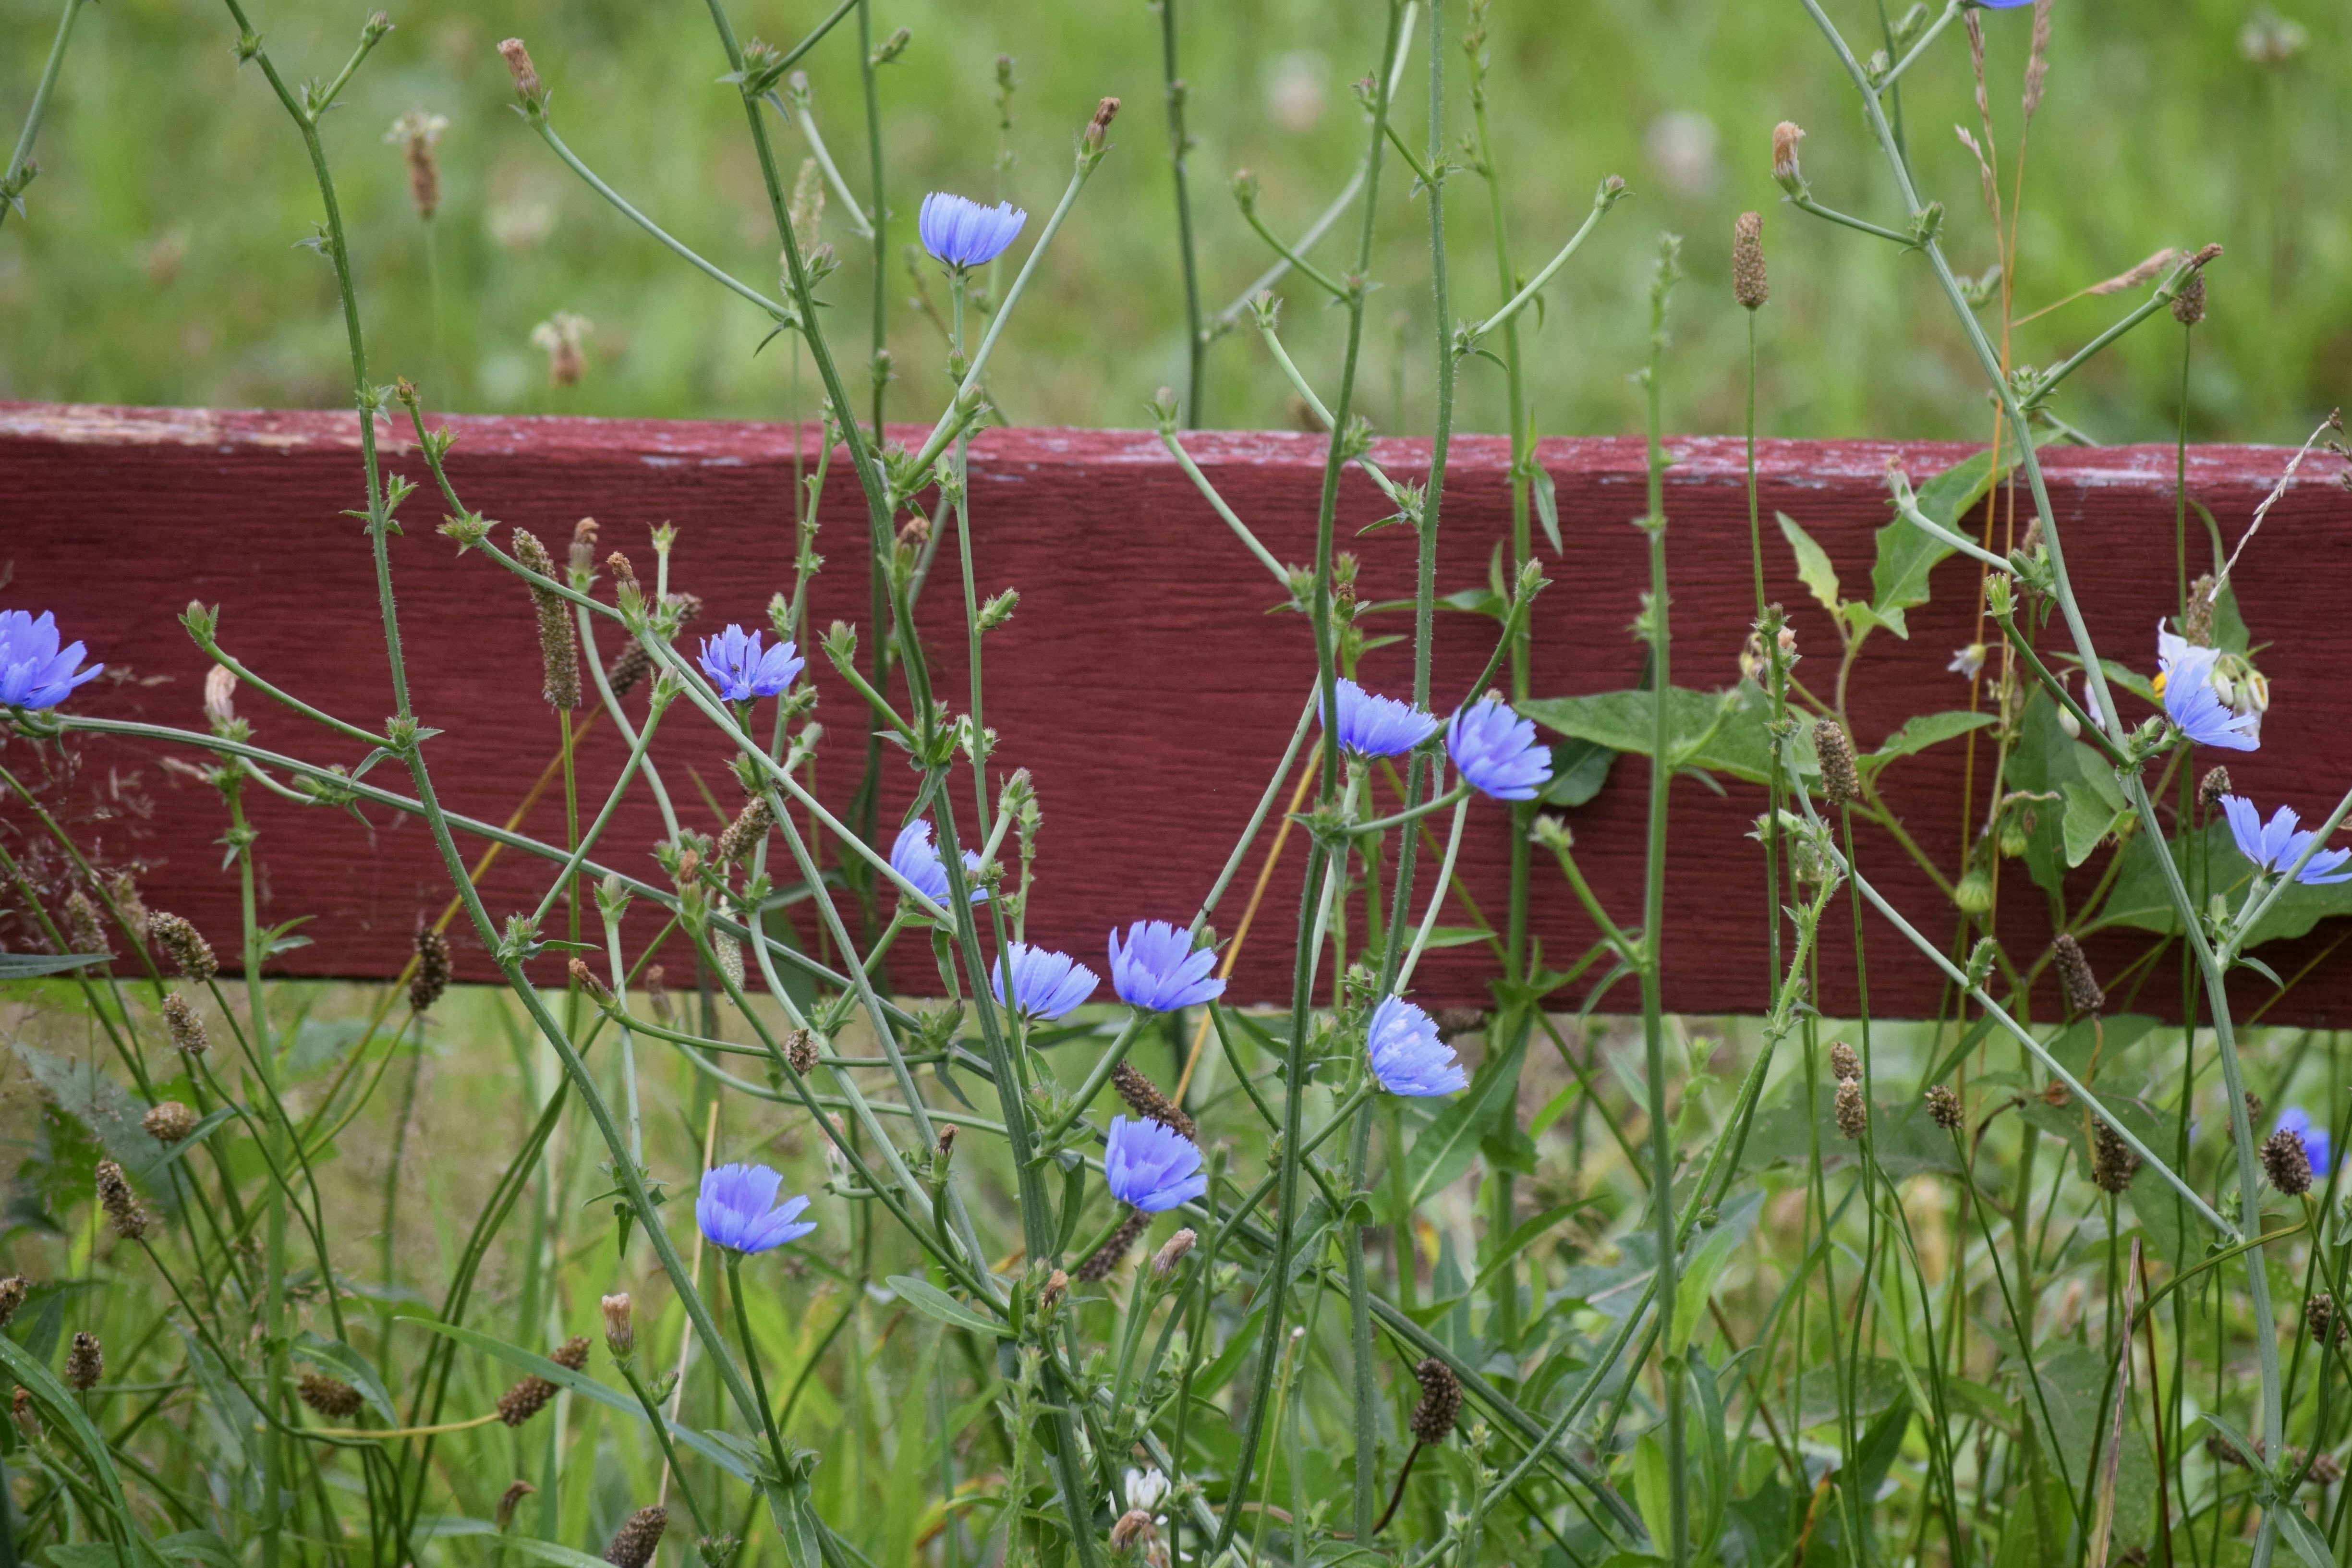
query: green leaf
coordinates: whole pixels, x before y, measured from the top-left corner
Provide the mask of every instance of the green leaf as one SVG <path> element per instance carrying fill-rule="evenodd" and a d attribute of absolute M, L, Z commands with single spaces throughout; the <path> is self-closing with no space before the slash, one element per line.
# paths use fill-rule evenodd
<path fill-rule="evenodd" d="M 1514 1102 L 1527 1040 L 1524 1035 L 1507 1052 L 1482 1064 L 1464 1094 L 1447 1103 L 1429 1127 L 1412 1141 L 1407 1155 L 1407 1210 L 1417 1206 L 1467 1170 L 1487 1129 L 1502 1108 Z"/>
<path fill-rule="evenodd" d="M 1950 710 L 1912 717 L 1884 742 L 1876 751 L 1860 759 L 1864 767 L 1879 767 L 1896 758 L 1914 754 L 1941 742 L 1997 722 L 1993 713 Z"/>
<path fill-rule="evenodd" d="M 1006 1332 L 1003 1326 L 981 1316 L 936 1286 L 917 1277 L 902 1275 L 888 1277 L 887 1284 L 906 1304 L 940 1322 L 991 1338 L 1000 1337 Z"/>
<path fill-rule="evenodd" d="M 1675 687 L 1667 695 L 1670 759 L 1675 766 L 1727 773 L 1747 783 L 1763 784 L 1769 773 L 1769 700 L 1750 683 L 1713 694 Z M 1652 748 L 1654 692 L 1633 689 L 1581 696 L 1533 700 L 1517 704 L 1517 711 L 1557 732 L 1632 754 L 1648 756 Z M 1790 744 L 1801 772 L 1817 772 L 1809 736 L 1801 730 Z"/>
<path fill-rule="evenodd" d="M 88 965 L 110 962 L 110 954 L 56 954 L 0 952 L 0 981 L 22 979 L 68 972 Z"/>
<path fill-rule="evenodd" d="M 1532 467 L 1530 488 L 1538 521 L 1549 543 L 1556 555 L 1565 553 L 1559 519 L 1554 482 L 1547 470 L 1538 463 Z"/>
<path fill-rule="evenodd" d="M 1819 604 L 1835 615 L 1842 602 L 1841 586 L 1832 563 L 1819 544 L 1790 515 L 1775 510 L 1775 519 L 1794 552 L 1799 577 Z"/>
<path fill-rule="evenodd" d="M 10 1042 L 30 1075 L 59 1110 L 80 1122 L 136 1180 L 143 1181 L 147 1173 L 158 1167 L 166 1151 L 141 1124 L 147 1108 L 92 1063 L 54 1056 L 22 1041 Z"/>
<path fill-rule="evenodd" d="M 2298 1505 L 2290 1500 L 2272 1504 L 2272 1512 L 2279 1526 L 2279 1533 L 2307 1568 L 2336 1568 L 2335 1557 L 2326 1539 Z"/>
<path fill-rule="evenodd" d="M 1741 1199 L 1684 1259 L 1676 1283 L 1675 1305 L 1666 1342 L 1668 1355 L 1680 1355 L 1705 1320 L 1706 1304 L 1718 1279 L 1739 1245 L 1748 1237 L 1761 1205 L 1763 1194 L 1757 1191 Z"/>
<path fill-rule="evenodd" d="M 611 1568 L 603 1558 L 558 1543 L 519 1534 L 510 1534 L 502 1538 L 501 1544 L 526 1557 L 561 1568 Z"/>
<path fill-rule="evenodd" d="M 368 1359 L 344 1342 L 328 1339 L 312 1331 L 304 1329 L 291 1343 L 292 1353 L 342 1378 L 359 1390 L 369 1405 L 390 1426 L 401 1425 L 385 1385 Z"/>
<path fill-rule="evenodd" d="M 2140 832 L 2126 843 L 2121 870 L 2093 929 L 2119 925 L 2168 935 L 2178 931 L 2178 916 L 2161 863 L 2156 858 L 2162 849 L 2151 835 Z M 2239 853 L 2226 823 L 2215 822 L 2201 833 L 2177 837 L 2168 846 L 2177 864 L 2195 865 L 2201 855 L 2207 887 L 2222 898 L 2232 919 L 2242 911 L 2252 886 L 2252 868 Z M 2305 934 L 2325 919 L 2352 914 L 2352 883 L 2317 885 L 2294 884 L 2284 889 L 2249 936 L 2247 948 Z"/>
<path fill-rule="evenodd" d="M 1908 637 L 1900 612 L 1929 601 L 1928 578 L 1934 567 L 1953 552 L 1952 548 L 1898 515 L 1877 531 L 1871 605 L 1877 617 L 1899 637 Z M 1990 448 L 1977 453 L 1920 483 L 1915 492 L 1917 508 L 1925 517 L 1955 529 L 1962 517 L 1990 492 L 1998 479 Z M 2017 460 L 2012 437 L 2004 440 L 2000 473 L 2005 475 Z M 2036 447 L 2052 438 L 2051 433 L 2035 433 Z"/>
<path fill-rule="evenodd" d="M 1583 805 L 1595 797 L 1605 784 L 1618 752 L 1597 742 L 1578 739 L 1560 743 L 1551 748 L 1552 775 L 1538 797 L 1546 804 L 1570 807 Z"/>
<path fill-rule="evenodd" d="M 2126 820 L 2134 815 L 2106 800 L 2091 781 L 2078 778 L 2067 781 L 2063 787 L 2064 805 L 2062 825 L 2066 862 L 2070 869 L 2085 862 L 2109 834 L 2119 831 Z"/>
<path fill-rule="evenodd" d="M 1633 1487 L 1637 1507 L 1653 1542 L 1662 1542 L 1671 1541 L 1671 1475 L 1666 1453 L 1653 1429 L 1643 1433 L 1636 1442 L 1633 1465 Z"/>

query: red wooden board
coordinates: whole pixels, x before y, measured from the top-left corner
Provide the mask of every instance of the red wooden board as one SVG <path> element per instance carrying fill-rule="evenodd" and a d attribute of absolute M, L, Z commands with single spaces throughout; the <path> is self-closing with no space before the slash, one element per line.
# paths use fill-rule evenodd
<path fill-rule="evenodd" d="M 971 490 L 981 591 L 1019 588 L 1019 613 L 989 639 L 989 710 L 1001 766 L 1034 772 L 1046 824 L 1030 935 L 1097 966 L 1115 922 L 1189 917 L 1247 818 L 1302 705 L 1314 666 L 1305 621 L 1265 613 L 1279 595 L 1148 432 L 992 430 L 973 447 Z M 79 710 L 198 727 L 203 661 L 173 618 L 192 597 L 221 605 L 223 646 L 323 708 L 369 724 L 391 710 L 367 544 L 344 511 L 360 499 L 353 416 L 0 404 L 0 605 L 55 609 L 67 632 L 133 681 L 86 687 Z M 461 417 L 450 468 L 466 503 L 562 547 L 583 514 L 648 571 L 647 524 L 679 526 L 672 584 L 709 601 L 700 629 L 763 623 L 766 598 L 791 581 L 792 430 L 769 425 Z M 392 467 L 424 484 L 392 549 L 415 698 L 438 787 L 452 808 L 503 820 L 555 752 L 524 591 L 432 531 L 441 512 L 412 446 L 385 430 Z M 2274 693 L 2261 753 L 2229 761 L 2241 789 L 2318 814 L 2352 778 L 2352 642 L 2339 602 L 2352 577 L 2352 501 L 2328 458 L 2309 463 L 2235 577 Z M 370 825 L 256 797 L 268 921 L 314 916 L 287 973 L 381 976 L 399 968 L 414 925 L 449 896 L 421 823 L 379 810 Z M 1564 438 L 1543 443 L 1568 547 L 1536 615 L 1536 694 L 1589 693 L 1633 685 L 1643 659 L 1627 629 L 1645 578 L 1640 442 Z M 2173 598 L 2171 449 L 2050 450 L 2044 459 L 2078 592 L 2103 654 L 2150 670 L 2155 622 Z M 1665 994 L 1683 1012 L 1754 1010 L 1764 994 L 1759 851 L 1745 837 L 1761 792 L 1675 784 Z M 1853 584 L 1866 582 L 1890 454 L 1921 479 L 1970 450 L 1952 444 L 1766 442 L 1760 457 L 1771 591 L 1793 609 L 1810 678 L 1826 680 L 1835 642 L 1770 525 L 1775 508 L 1799 518 Z M 1677 684 L 1728 685 L 1752 611 L 1741 444 L 1677 440 L 1667 489 Z M 234 943 L 236 882 L 220 868 L 218 799 L 140 747 L 92 746 L 90 776 L 135 777 L 152 815 L 100 826 L 106 857 L 146 861 L 145 896 Z M 1975 567 L 1957 559 L 1938 570 L 1908 645 L 1876 637 L 1855 671 L 1853 707 L 1865 749 L 1910 714 L 1967 705 L 1949 650 L 1971 639 Z M 1264 432 L 1193 437 L 1197 460 L 1280 558 L 1309 557 L 1324 441 Z M 1480 584 L 1508 521 L 1502 440 L 1457 438 L 1444 497 L 1440 591 Z M 1644 766 L 1633 760 L 1572 821 L 1582 865 L 1622 922 L 1638 918 Z M 862 503 L 838 463 L 824 508 L 814 623 L 867 620 Z M 1959 844 L 1962 745 L 1895 763 L 1888 788 L 1914 834 L 1948 861 Z M 1341 517 L 1368 601 L 1410 595 L 1412 537 L 1401 527 L 1356 535 L 1386 510 L 1366 480 L 1349 476 Z M 2234 538 L 2284 463 L 2273 448 L 2196 447 L 2189 485 Z M 1238 968 L 1237 1000 L 1285 996 L 1300 858 L 1295 843 Z M 723 749 L 681 708 L 661 737 L 667 775 L 688 822 L 712 826 L 688 768 L 731 805 Z M 1936 972 L 1874 921 L 1870 990 L 1880 1016 L 1932 1015 L 1942 993 Z M 965 691 L 963 615 L 948 555 L 917 613 L 945 694 Z M 863 760 L 859 710 L 819 656 L 826 795 L 845 797 Z M 1869 837 L 1864 864 L 1926 931 L 1948 937 L 1953 913 L 1882 836 Z M 2352 1017 L 2352 952 L 2327 956 L 2269 1017 L 2318 1023 Z M 1452 705 L 1486 661 L 1493 623 L 1451 613 L 1438 628 L 1438 700 Z M 1563 963 L 1591 942 L 1590 925 L 1539 856 L 1532 921 L 1548 956 Z M 1500 917 L 1508 817 L 1481 800 L 1462 858 L 1481 903 Z M 1433 952 L 1417 978 L 1425 1002 L 1480 1001 L 1494 967 L 1482 947 Z M 246 692 L 259 744 L 355 763 L 358 750 Z M 2025 958 L 2047 940 L 2043 899 L 2013 862 L 2006 872 L 2000 933 Z M 623 809 L 600 858 L 647 876 L 657 818 L 640 798 Z M 535 905 L 547 869 L 510 856 L 487 882 L 494 912 Z M 608 725 L 583 743 L 583 792 L 593 804 L 621 759 Z M 2343 934 L 2334 924 L 2264 953 L 2290 974 Z M 1367 657 L 1367 685 L 1405 690 L 1410 654 L 1400 645 Z M 1823 1005 L 1853 1006 L 1850 952 L 1829 944 Z M 1426 443 L 1384 441 L 1375 454 L 1393 476 L 1420 477 Z M 2092 944 L 2111 971 L 2147 943 L 2129 934 Z M 1230 932 L 1258 866 L 1255 857 L 1216 919 Z M 2159 969 L 2144 1003 L 2169 1012 L 2179 982 Z M 561 806 L 551 799 L 526 826 L 560 840 Z M 922 990 L 929 955 L 908 953 L 898 982 Z M 488 955 L 461 941 L 461 973 L 487 977 Z M 909 777 L 893 752 L 886 767 L 899 800 Z"/>

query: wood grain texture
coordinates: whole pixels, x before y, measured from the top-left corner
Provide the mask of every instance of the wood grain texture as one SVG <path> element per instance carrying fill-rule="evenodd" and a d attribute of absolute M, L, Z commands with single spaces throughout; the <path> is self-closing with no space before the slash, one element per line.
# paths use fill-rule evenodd
<path fill-rule="evenodd" d="M 1045 814 L 1031 936 L 1100 967 L 1106 932 L 1134 918 L 1189 919 L 1252 809 L 1309 689 L 1313 654 L 1302 618 L 1265 613 L 1281 597 L 1147 432 L 992 430 L 974 445 L 971 480 L 980 591 L 1019 588 L 1019 613 L 989 640 L 988 713 L 1000 769 L 1030 768 Z M 0 554 L 15 574 L 0 604 L 49 609 L 120 677 L 85 688 L 84 710 L 198 727 L 203 661 L 173 619 L 192 598 L 220 605 L 223 646 L 313 702 L 364 724 L 391 710 L 368 551 L 359 529 L 355 416 L 0 404 Z M 787 426 L 465 416 L 449 466 L 466 504 L 562 547 L 581 515 L 649 571 L 648 524 L 678 525 L 672 584 L 706 597 L 703 629 L 762 623 L 768 595 L 790 584 L 793 431 Z M 422 483 L 392 550 L 415 690 L 437 785 L 452 808 L 503 820 L 555 752 L 524 591 L 432 531 L 441 511 L 404 428 L 383 427 L 389 467 Z M 2241 790 L 2317 814 L 2352 780 L 2352 645 L 2338 604 L 2352 574 L 2352 504 L 2331 458 L 2307 463 L 2236 577 L 2274 695 L 2260 753 L 2229 761 Z M 268 921 L 312 916 L 288 973 L 385 975 L 449 890 L 420 822 L 376 811 L 368 824 L 261 797 L 254 800 Z M 1633 686 L 1643 659 L 1627 629 L 1646 579 L 1638 440 L 1546 440 L 1567 546 L 1535 616 L 1535 693 L 1570 695 Z M 2051 450 L 2044 460 L 2081 601 L 2105 655 L 2150 670 L 2156 621 L 2172 602 L 2172 450 Z M 1670 858 L 1666 1001 L 1690 1014 L 1755 1009 L 1765 993 L 1759 852 L 1746 837 L 1761 792 L 1677 782 Z M 1793 609 L 1808 679 L 1829 682 L 1835 640 L 1769 523 L 1776 508 L 1801 521 L 1852 584 L 1867 580 L 1890 457 L 1922 479 L 1972 449 L 1950 444 L 1766 442 L 1760 454 L 1770 589 Z M 1752 612 L 1741 443 L 1703 437 L 1675 442 L 1667 497 L 1677 684 L 1728 685 Z M 233 947 L 236 882 L 218 864 L 219 802 L 147 748 L 91 745 L 85 771 L 136 778 L 152 814 L 100 826 L 104 855 L 141 862 L 150 905 L 183 912 Z M 1949 650 L 1974 639 L 1975 567 L 1957 559 L 1939 568 L 1907 645 L 1878 636 L 1853 673 L 1853 710 L 1865 749 L 1910 714 L 1967 705 Z M 1324 447 L 1316 437 L 1204 433 L 1190 448 L 1277 557 L 1308 559 Z M 1457 438 L 1444 500 L 1440 591 L 1480 584 L 1508 526 L 1506 442 Z M 1629 761 L 1570 825 L 1601 897 L 1629 924 L 1639 911 L 1643 764 Z M 826 493 L 814 624 L 867 621 L 863 510 L 844 463 Z M 1948 867 L 1962 845 L 1963 742 L 1895 764 L 1887 787 L 1912 833 Z M 2316 1024 L 2352 1018 L 2352 960 L 2334 922 L 2264 953 L 2285 974 L 2326 953 L 2267 1016 Z M 2193 448 L 2189 486 L 2233 539 L 2284 464 L 2273 448 Z M 1343 489 L 1341 542 L 1361 556 L 1365 601 L 1409 597 L 1413 540 L 1402 527 L 1359 534 L 1386 509 L 1353 473 Z M 1300 857 L 1293 847 L 1241 960 L 1233 996 L 1260 1002 L 1286 993 Z M 716 831 L 697 780 L 733 809 L 724 749 L 681 710 L 657 748 L 684 818 Z M 1943 993 L 1935 971 L 1875 919 L 1867 923 L 1872 1004 L 1881 1016 L 1933 1015 Z M 946 552 L 917 613 L 944 695 L 967 690 L 960 593 Z M 1865 834 L 1863 864 L 1924 930 L 1948 938 L 1953 911 L 1883 834 Z M 824 668 L 822 793 L 844 799 L 862 763 L 862 715 Z M 1500 917 L 1509 822 L 1485 800 L 1473 807 L 1463 867 L 1480 905 Z M 1493 623 L 1454 612 L 1439 622 L 1436 695 L 1450 709 L 1486 661 Z M 1554 871 L 1538 863 L 1532 924 L 1549 959 L 1564 963 L 1593 938 Z M 1433 952 L 1416 981 L 1423 1002 L 1480 1002 L 1496 967 L 1482 947 Z M 246 693 L 260 744 L 355 764 L 359 750 Z M 2021 961 L 2047 942 L 2046 900 L 2010 862 L 2000 931 Z M 658 820 L 639 795 L 621 810 L 600 858 L 646 876 Z M 509 856 L 485 884 L 497 914 L 534 905 L 549 871 Z M 583 790 L 592 807 L 622 760 L 609 725 L 582 745 Z M 1824 952 L 1822 1004 L 1833 1014 L 1853 1006 L 1852 947 L 1842 935 Z M 1405 690 L 1410 654 L 1402 644 L 1366 656 L 1367 685 Z M 1376 455 L 1392 475 L 1420 478 L 1426 444 L 1386 440 Z M 2119 971 L 2147 940 L 2118 933 L 2090 944 L 2104 971 Z M 2158 964 L 2139 1005 L 2177 1012 L 2178 971 Z M 937 984 L 926 953 L 906 952 L 894 978 L 917 992 Z M 1255 855 L 1216 921 L 1230 932 L 1258 865 Z M 560 840 L 561 805 L 549 799 L 525 826 Z M 894 752 L 885 764 L 895 814 L 911 779 Z M 488 955 L 461 939 L 460 973 L 487 976 Z"/>

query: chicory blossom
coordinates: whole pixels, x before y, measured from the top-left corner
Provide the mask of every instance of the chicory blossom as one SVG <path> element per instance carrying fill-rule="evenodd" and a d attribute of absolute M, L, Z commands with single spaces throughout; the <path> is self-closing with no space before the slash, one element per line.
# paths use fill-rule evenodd
<path fill-rule="evenodd" d="M 2326 1127 L 2314 1124 L 2307 1113 L 2299 1108 L 2290 1107 L 2280 1113 L 2276 1125 L 2278 1129 L 2294 1131 L 2301 1140 L 2315 1178 L 2321 1182 L 2326 1181 L 2331 1166 L 2331 1135 Z"/>
<path fill-rule="evenodd" d="M 1420 1006 L 1391 994 L 1375 1008 L 1368 1031 L 1368 1048 L 1372 1072 L 1381 1089 L 1402 1096 L 1432 1098 L 1465 1089 L 1469 1081 L 1454 1051 L 1439 1038 L 1434 1020 Z"/>
<path fill-rule="evenodd" d="M 2193 647 L 2159 625 L 2159 665 L 2163 703 L 2168 719 L 2194 743 L 2251 752 L 2259 748 L 2260 714 L 2235 714 L 2212 686 L 2213 667 L 2221 655 L 2217 648 Z"/>
<path fill-rule="evenodd" d="M 1549 750 L 1536 740 L 1533 722 L 1519 716 L 1498 696 L 1490 695 L 1458 710 L 1447 728 L 1446 747 L 1464 781 L 1494 799 L 1532 800 L 1551 776 Z"/>
<path fill-rule="evenodd" d="M 1182 1135 L 1157 1122 L 1115 1116 L 1110 1123 L 1104 1163 L 1107 1184 L 1114 1198 L 1149 1215 L 1163 1212 L 1204 1194 L 1208 1184 L 1200 1148 Z"/>
<path fill-rule="evenodd" d="M 949 882 L 945 868 L 933 840 L 933 827 L 927 818 L 917 818 L 900 828 L 888 857 L 893 870 L 936 904 L 945 905 L 949 896 Z M 961 854 L 971 903 L 981 903 L 987 898 L 987 889 L 978 882 L 982 862 L 977 853 L 966 848 Z"/>
<path fill-rule="evenodd" d="M 778 1171 L 763 1165 L 732 1163 L 709 1170 L 701 1177 L 696 1205 L 696 1220 L 704 1236 L 714 1245 L 740 1254 L 761 1253 L 804 1237 L 817 1229 L 815 1223 L 798 1219 L 810 1205 L 807 1195 L 796 1195 L 778 1205 L 775 1199 L 783 1179 Z"/>
<path fill-rule="evenodd" d="M 2315 837 L 2315 830 L 2299 829 L 2299 815 L 2290 806 L 2281 805 L 2265 825 L 2252 801 L 2233 795 L 2221 797 L 2237 848 L 2262 872 L 2283 873 L 2294 866 Z M 2352 880 L 2352 872 L 2338 869 L 2352 858 L 2352 849 L 2324 849 L 2313 855 L 2294 879 L 2305 885 L 2325 885 Z"/>
<path fill-rule="evenodd" d="M 1129 927 L 1124 948 L 1115 929 L 1108 938 L 1108 963 L 1114 987 L 1119 997 L 1132 1006 L 1150 1011 L 1170 1011 L 1211 1001 L 1224 993 L 1225 982 L 1209 977 L 1216 957 L 1213 948 L 1193 948 L 1191 932 L 1164 921 L 1135 922 Z"/>
<path fill-rule="evenodd" d="M 805 661 L 797 655 L 795 645 L 788 639 L 762 651 L 762 636 L 757 629 L 747 634 L 740 626 L 730 624 L 722 632 L 704 639 L 699 658 L 700 666 L 726 701 L 744 701 L 775 695 L 788 689 L 803 671 Z"/>
<path fill-rule="evenodd" d="M 1340 747 L 1366 758 L 1393 756 L 1409 751 L 1429 737 L 1438 727 L 1438 719 L 1402 701 L 1368 692 L 1351 679 L 1340 679 L 1336 683 L 1337 734 Z"/>
<path fill-rule="evenodd" d="M 54 615 L 46 611 L 37 617 L 23 610 L 0 611 L 0 706 L 36 710 L 53 709 L 79 686 L 101 673 L 103 664 L 78 669 L 86 649 L 79 640 L 61 649 Z"/>
<path fill-rule="evenodd" d="M 953 193 L 933 192 L 924 197 L 919 212 L 919 233 L 924 247 L 932 257 L 952 268 L 982 267 L 998 257 L 1017 237 L 1025 223 L 1026 212 L 1003 201 L 990 208 Z"/>
<path fill-rule="evenodd" d="M 1056 1020 L 1087 1000 L 1099 982 L 1097 974 L 1061 952 L 1016 942 L 1009 944 L 1000 961 L 991 966 L 992 987 L 998 1001 L 1034 1021 Z M 1006 996 L 1006 970 L 1011 972 L 1011 999 Z"/>

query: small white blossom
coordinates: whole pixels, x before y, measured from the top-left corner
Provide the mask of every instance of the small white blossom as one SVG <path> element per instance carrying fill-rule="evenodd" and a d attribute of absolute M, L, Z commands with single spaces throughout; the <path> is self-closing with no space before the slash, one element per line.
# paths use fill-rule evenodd
<path fill-rule="evenodd" d="M 1982 643 L 1973 643 L 1964 647 L 1957 649 L 1947 668 L 1949 671 L 1959 674 L 1968 679 L 1974 679 L 1982 668 L 1987 658 L 1987 647 Z"/>

